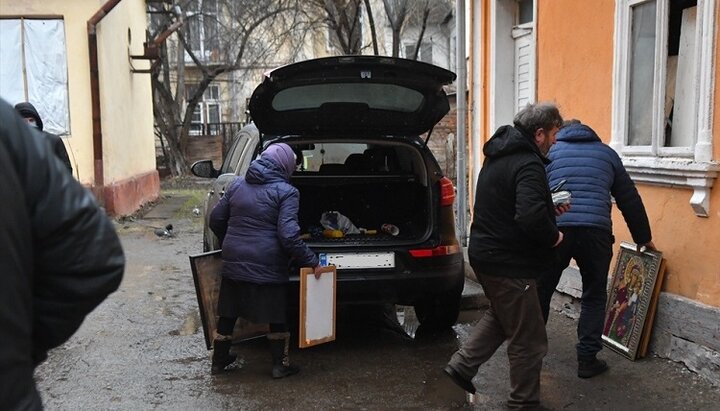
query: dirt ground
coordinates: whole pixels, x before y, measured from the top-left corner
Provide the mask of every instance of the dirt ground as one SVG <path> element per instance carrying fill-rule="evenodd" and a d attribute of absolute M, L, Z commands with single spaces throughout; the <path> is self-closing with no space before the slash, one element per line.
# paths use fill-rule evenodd
<path fill-rule="evenodd" d="M 463 312 L 453 329 L 436 336 L 414 336 L 416 325 L 411 309 L 403 309 L 399 321 L 388 321 L 379 310 L 368 308 L 339 311 L 336 341 L 311 348 L 291 350 L 292 361 L 302 368 L 300 375 L 280 380 L 270 379 L 270 356 L 263 338 L 237 345 L 239 360 L 230 372 L 216 376 L 210 376 L 210 352 L 206 350 L 188 256 L 201 252 L 202 217 L 192 212 L 201 206 L 206 193 L 204 187 L 193 181 L 164 183 L 161 200 L 134 216 L 118 220 L 116 224 L 128 260 L 122 286 L 88 317 L 78 332 L 65 344 L 51 352 L 48 360 L 36 369 L 36 379 L 45 407 L 50 410 L 241 409 L 248 410 L 275 409 L 298 410 L 321 409 L 415 409 L 440 410 L 460 408 L 482 410 L 502 409 L 509 390 L 507 358 L 502 347 L 490 361 L 481 367 L 475 381 L 479 393 L 470 405 L 465 394 L 442 375 L 441 368 L 465 338 L 483 311 L 473 307 Z M 554 312 L 548 326 L 550 348 L 542 374 L 542 399 L 545 406 L 558 410 L 620 410 L 629 409 L 715 410 L 720 402 L 720 388 L 711 385 L 679 364 L 653 357 L 632 362 L 606 349 L 601 355 L 610 363 L 611 371 L 590 380 L 577 379 L 574 351 L 576 321 Z M 173 224 L 174 237 L 158 237 L 154 230 Z"/>

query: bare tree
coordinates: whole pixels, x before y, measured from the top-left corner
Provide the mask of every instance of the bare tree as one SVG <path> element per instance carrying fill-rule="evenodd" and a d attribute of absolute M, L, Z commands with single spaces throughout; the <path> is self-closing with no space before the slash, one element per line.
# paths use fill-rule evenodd
<path fill-rule="evenodd" d="M 362 8 L 363 0 L 312 0 L 307 2 L 308 9 L 315 9 L 315 14 L 323 16 L 324 23 L 331 34 L 329 41 L 344 54 L 348 55 L 353 54 L 360 54 L 362 46 L 362 30 L 360 17 L 362 12 Z"/>
<path fill-rule="evenodd" d="M 399 57 L 399 49 L 403 38 L 407 37 L 406 31 L 407 27 L 418 27 L 417 38 L 413 39 L 415 43 L 414 51 L 406 57 L 416 60 L 420 57 L 420 51 L 428 25 L 433 23 L 442 24 L 448 21 L 452 14 L 453 7 L 450 0 L 416 0 L 412 1 L 404 0 L 383 0 L 385 10 L 392 32 L 392 57 Z"/>
<path fill-rule="evenodd" d="M 408 0 L 383 0 L 385 11 L 391 27 L 392 33 L 392 57 L 399 57 L 400 42 L 402 30 L 408 16 L 409 2 Z"/>
<path fill-rule="evenodd" d="M 379 55 L 379 51 L 377 41 L 377 37 L 374 17 L 373 12 L 371 5 L 370 0 L 364 0 L 365 5 L 371 34 L 371 40 L 373 48 L 374 55 Z"/>
<path fill-rule="evenodd" d="M 186 150 L 194 113 L 209 85 L 223 75 L 234 71 L 254 69 L 282 64 L 290 61 L 276 61 L 278 55 L 284 55 L 291 59 L 306 35 L 309 26 L 308 19 L 302 8 L 302 0 L 176 0 L 173 5 L 160 10 L 151 9 L 151 38 L 178 19 L 185 19 L 184 23 L 173 36 L 174 41 L 161 47 L 159 65 L 151 75 L 156 126 L 163 138 L 167 163 L 173 175 L 187 174 L 190 170 L 186 160 Z M 190 69 L 193 74 L 192 88 L 186 86 Z"/>
<path fill-rule="evenodd" d="M 415 8 L 414 12 L 420 22 L 420 26 L 421 26 L 412 57 L 413 60 L 417 60 L 419 56 L 420 50 L 430 14 L 431 10 L 431 0 L 425 0 L 423 1 L 419 1 L 415 3 Z"/>

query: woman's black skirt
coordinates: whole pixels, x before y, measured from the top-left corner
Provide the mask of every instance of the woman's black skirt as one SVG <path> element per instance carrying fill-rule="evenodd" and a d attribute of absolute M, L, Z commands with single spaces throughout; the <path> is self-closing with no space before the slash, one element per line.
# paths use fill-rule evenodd
<path fill-rule="evenodd" d="M 267 323 L 286 324 L 287 296 L 287 284 L 259 284 L 223 278 L 221 283 L 218 304 L 218 315 L 222 317 L 234 318 L 239 317 L 254 323 L 263 324 Z"/>

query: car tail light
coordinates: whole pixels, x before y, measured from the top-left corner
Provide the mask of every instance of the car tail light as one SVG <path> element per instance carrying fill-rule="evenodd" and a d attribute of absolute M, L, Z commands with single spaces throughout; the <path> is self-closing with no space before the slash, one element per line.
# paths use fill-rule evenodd
<path fill-rule="evenodd" d="M 440 202 L 441 206 L 452 206 L 455 198 L 455 189 L 451 180 L 446 177 L 442 177 L 439 182 L 440 186 Z"/>
<path fill-rule="evenodd" d="M 450 245 L 444 245 L 429 249 L 412 249 L 408 251 L 414 258 L 432 257 L 449 255 L 459 253 L 461 250 L 459 244 L 454 244 Z"/>

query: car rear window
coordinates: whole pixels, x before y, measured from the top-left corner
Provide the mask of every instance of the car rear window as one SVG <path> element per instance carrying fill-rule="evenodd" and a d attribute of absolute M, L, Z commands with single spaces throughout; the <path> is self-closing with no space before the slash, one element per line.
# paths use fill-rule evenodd
<path fill-rule="evenodd" d="M 420 92 L 401 86 L 390 84 L 346 83 L 342 84 L 321 84 L 293 87 L 278 92 L 272 102 L 273 109 L 277 111 L 286 111 L 318 108 L 324 104 L 331 103 L 355 103 L 366 104 L 371 109 L 405 112 L 413 112 L 419 109 L 423 102 L 423 96 Z"/>

